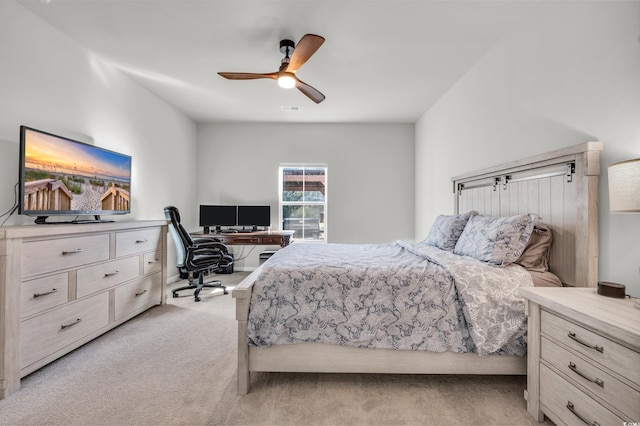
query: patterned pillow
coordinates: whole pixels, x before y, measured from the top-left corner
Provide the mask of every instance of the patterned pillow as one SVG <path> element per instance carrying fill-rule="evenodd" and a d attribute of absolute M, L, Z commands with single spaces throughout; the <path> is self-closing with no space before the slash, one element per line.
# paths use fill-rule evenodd
<path fill-rule="evenodd" d="M 464 214 L 445 216 L 447 215 L 439 215 L 435 220 L 427 237 L 424 241 L 425 243 L 447 251 L 453 252 L 457 242 L 464 229 L 467 222 L 471 216 L 478 213 L 475 211 L 471 211 Z"/>
<path fill-rule="evenodd" d="M 471 216 L 455 246 L 454 253 L 460 255 L 469 256 L 488 263 L 499 266 L 505 266 L 514 262 L 520 257 L 528 243 L 532 233 L 536 216 L 532 214 L 527 214 L 508 217 L 493 217 L 481 215 L 475 215 Z"/>

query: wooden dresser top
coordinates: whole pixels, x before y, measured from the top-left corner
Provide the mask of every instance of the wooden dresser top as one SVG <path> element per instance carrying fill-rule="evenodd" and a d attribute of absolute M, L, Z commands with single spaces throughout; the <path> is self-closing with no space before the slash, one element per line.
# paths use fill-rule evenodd
<path fill-rule="evenodd" d="M 612 298 L 598 295 L 596 288 L 576 288 L 529 287 L 520 289 L 520 294 L 526 298 L 553 312 L 601 332 L 624 345 L 640 351 L 640 309 L 634 307 L 634 299 L 627 298 L 623 299 Z"/>

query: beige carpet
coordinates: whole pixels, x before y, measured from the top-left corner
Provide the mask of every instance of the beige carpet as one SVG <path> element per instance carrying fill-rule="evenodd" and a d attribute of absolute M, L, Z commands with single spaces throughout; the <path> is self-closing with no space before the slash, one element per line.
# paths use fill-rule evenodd
<path fill-rule="evenodd" d="M 234 301 L 230 295 L 223 296 L 219 290 L 204 290 L 200 303 L 195 303 L 192 297 L 174 299 L 169 296 L 167 305 L 150 310 L 23 379 L 21 391 L 0 402 L 0 424 L 103 425 L 195 425 L 213 424 L 255 425 L 529 425 L 537 424 L 527 413 L 523 393 L 526 377 L 365 375 L 359 374 L 305 374 L 253 373 L 250 393 L 242 397 L 236 396 L 236 324 L 234 318 Z M 237 284 L 247 273 L 217 276 L 230 285 Z"/>

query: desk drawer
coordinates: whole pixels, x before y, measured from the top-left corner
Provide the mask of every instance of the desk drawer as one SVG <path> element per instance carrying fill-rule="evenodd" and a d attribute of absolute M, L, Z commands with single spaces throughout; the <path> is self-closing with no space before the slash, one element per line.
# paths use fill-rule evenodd
<path fill-rule="evenodd" d="M 21 317 L 23 318 L 68 302 L 68 284 L 69 278 L 67 272 L 23 282 L 21 288 Z"/>
<path fill-rule="evenodd" d="M 262 239 L 262 244 L 265 245 L 277 245 L 279 246 L 283 244 L 283 239 L 284 241 L 285 237 L 273 236 L 263 236 Z"/>
<path fill-rule="evenodd" d="M 120 257 L 151 251 L 155 251 L 161 249 L 161 232 L 160 228 L 149 228 L 140 230 L 124 232 L 118 232 L 116 235 L 116 257 Z"/>
<path fill-rule="evenodd" d="M 622 425 L 624 421 L 554 372 L 545 365 L 541 363 L 540 370 L 540 402 L 549 409 L 555 416 L 550 415 L 551 413 L 544 412 L 557 424 L 565 424 L 571 426 L 584 426 L 585 424 L 614 425 Z"/>
<path fill-rule="evenodd" d="M 77 298 L 81 298 L 88 295 L 114 286 L 121 283 L 134 279 L 140 275 L 139 256 L 132 256 L 134 257 L 123 258 L 85 268 L 78 269 L 77 274 Z"/>
<path fill-rule="evenodd" d="M 585 360 L 543 337 L 541 341 L 542 345 L 541 355 L 544 360 L 563 373 L 570 379 L 587 389 L 631 418 L 640 420 L 640 393 Z"/>
<path fill-rule="evenodd" d="M 139 309 L 152 304 L 161 304 L 161 274 L 157 274 L 144 278 L 138 281 L 115 288 L 115 320 L 118 321 L 127 315 Z"/>
<path fill-rule="evenodd" d="M 79 266 L 109 259 L 109 234 L 103 234 L 96 235 L 35 241 L 31 241 L 23 243 L 21 259 L 23 278 Z"/>
<path fill-rule="evenodd" d="M 255 244 L 257 245 L 261 243 L 261 238 L 256 236 L 257 237 L 247 236 L 235 236 L 231 238 L 222 238 L 223 242 L 226 244 Z"/>
<path fill-rule="evenodd" d="M 634 351 L 576 324 L 543 310 L 541 314 L 541 330 L 542 334 L 550 337 L 581 354 L 587 358 L 632 381 L 640 385 L 640 369 L 628 367 L 640 365 L 640 353 Z"/>
<path fill-rule="evenodd" d="M 108 325 L 109 317 L 109 296 L 108 291 L 83 300 L 66 305 L 60 308 L 22 322 L 20 333 L 20 362 L 21 368 L 25 368 L 37 361 Z"/>

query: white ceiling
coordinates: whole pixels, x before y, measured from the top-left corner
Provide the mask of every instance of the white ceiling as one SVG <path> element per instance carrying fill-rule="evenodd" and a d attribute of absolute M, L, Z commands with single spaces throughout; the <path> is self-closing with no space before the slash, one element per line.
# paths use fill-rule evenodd
<path fill-rule="evenodd" d="M 51 0 L 17 0 L 26 8 L 104 60 L 112 64 L 198 122 L 227 121 L 298 122 L 384 122 L 413 123 L 504 36 L 525 24 L 549 2 L 526 1 L 344 0 L 261 0 Z M 317 105 L 295 89 L 280 89 L 273 80 L 230 81 L 217 75 L 218 71 L 247 72 L 277 72 L 282 55 L 279 51 L 279 41 L 287 37 L 297 42 L 307 32 L 326 37 L 325 43 L 297 73 L 299 78 L 324 93 L 327 100 Z M 282 112 L 280 106 L 300 106 L 299 112 Z"/>

